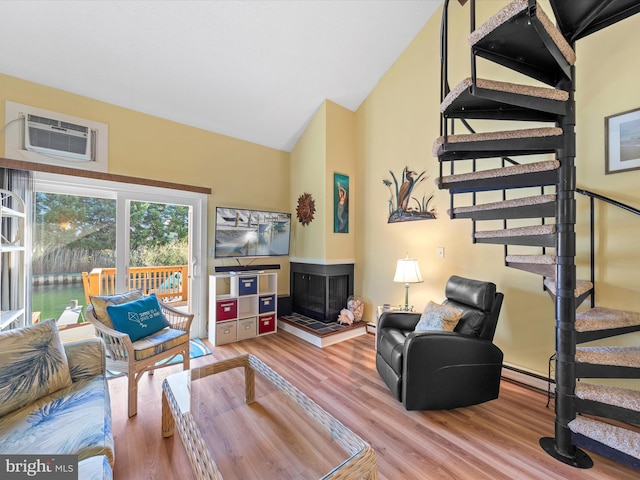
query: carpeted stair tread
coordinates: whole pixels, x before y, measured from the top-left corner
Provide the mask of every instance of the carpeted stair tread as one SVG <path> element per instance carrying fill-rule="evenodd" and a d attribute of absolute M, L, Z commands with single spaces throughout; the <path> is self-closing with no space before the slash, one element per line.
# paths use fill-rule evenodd
<path fill-rule="evenodd" d="M 484 89 L 517 94 L 527 96 L 559 101 L 567 101 L 569 97 L 568 92 L 558 89 L 517 84 L 492 80 L 476 78 L 476 86 Z M 448 94 L 443 101 L 440 108 L 441 113 L 444 113 L 457 97 L 473 85 L 473 79 L 468 77 L 453 88 Z"/>
<path fill-rule="evenodd" d="M 469 35 L 468 39 L 469 43 L 472 47 L 487 35 L 500 26 L 521 12 L 528 8 L 528 0 L 515 0 L 508 5 L 489 19 L 482 25 Z M 562 54 L 570 65 L 574 64 L 576 60 L 576 55 L 574 51 L 554 24 L 538 4 L 537 7 L 537 16 L 544 28 L 553 40 Z"/>
<path fill-rule="evenodd" d="M 632 457 L 640 459 L 640 435 L 636 432 L 595 420 L 582 416 L 578 416 L 568 424 L 570 430 L 574 433 L 579 434 L 594 440 L 611 448 L 622 452 Z"/>
<path fill-rule="evenodd" d="M 576 287 L 574 292 L 576 297 L 578 297 L 589 292 L 593 289 L 593 283 L 589 281 L 585 280 L 576 280 Z M 551 278 L 545 278 L 544 283 L 547 289 L 555 295 L 557 294 L 557 287 L 555 279 Z M 605 328 L 611 328 L 610 326 Z"/>
<path fill-rule="evenodd" d="M 539 138 L 559 136 L 563 134 L 562 128 L 556 127 L 543 127 L 539 128 L 535 128 L 501 131 L 478 133 L 451 135 L 447 136 L 447 144 L 475 142 L 473 143 L 501 140 L 506 140 L 530 138 Z M 434 157 L 438 157 L 439 153 L 445 142 L 445 137 L 441 136 L 433 143 L 432 153 Z"/>
<path fill-rule="evenodd" d="M 458 214 L 478 211 L 502 209 L 530 205 L 537 205 L 545 203 L 555 202 L 556 198 L 556 194 L 549 194 L 547 195 L 541 195 L 508 200 L 503 201 L 467 206 L 457 207 L 453 209 L 454 214 Z"/>
<path fill-rule="evenodd" d="M 526 263 L 544 265 L 557 265 L 557 257 L 554 255 L 507 255 L 505 258 L 506 261 L 510 263 Z"/>
<path fill-rule="evenodd" d="M 595 384 L 580 381 L 576 383 L 575 392 L 576 396 L 583 400 L 589 400 L 599 402 L 605 404 L 640 412 L 640 391 L 626 388 Z"/>
<path fill-rule="evenodd" d="M 505 177 L 521 175 L 529 173 L 557 170 L 561 164 L 555 160 L 553 161 L 547 161 L 516 165 L 494 169 L 490 169 L 474 172 L 450 175 L 442 178 L 443 184 L 466 181 L 484 179 Z M 437 177 L 434 183 L 438 183 Z"/>
<path fill-rule="evenodd" d="M 640 368 L 640 346 L 610 346 L 608 347 L 580 347 L 576 348 L 576 353 L 575 357 L 577 362 L 599 365 L 606 365 L 622 367 Z"/>
<path fill-rule="evenodd" d="M 556 226 L 553 224 L 548 224 L 546 225 L 538 225 L 497 230 L 477 231 L 474 236 L 477 238 L 495 238 L 499 237 L 501 238 L 510 237 L 527 236 L 552 234 L 556 232 Z"/>
<path fill-rule="evenodd" d="M 618 310 L 604 307 L 596 307 L 576 314 L 575 329 L 578 332 L 593 331 L 617 328 L 636 326 L 640 325 L 640 313 L 636 312 Z"/>
<path fill-rule="evenodd" d="M 507 255 L 505 258 L 505 263 L 508 267 L 517 269 L 546 277 L 554 276 L 556 273 L 557 257 L 554 255 Z"/>

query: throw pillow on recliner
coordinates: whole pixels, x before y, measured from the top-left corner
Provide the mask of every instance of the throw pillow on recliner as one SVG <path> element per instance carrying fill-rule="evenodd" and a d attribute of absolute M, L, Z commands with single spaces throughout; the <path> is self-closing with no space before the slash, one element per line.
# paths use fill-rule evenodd
<path fill-rule="evenodd" d="M 432 301 L 430 301 L 425 308 L 414 330 L 415 331 L 444 331 L 453 332 L 463 314 L 462 310 L 447 306 L 438 304 Z"/>

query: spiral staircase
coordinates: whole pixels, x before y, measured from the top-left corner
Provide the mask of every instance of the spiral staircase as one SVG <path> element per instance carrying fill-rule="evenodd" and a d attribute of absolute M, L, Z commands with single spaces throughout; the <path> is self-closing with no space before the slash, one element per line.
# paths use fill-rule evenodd
<path fill-rule="evenodd" d="M 556 326 L 556 360 L 555 437 L 539 440 L 545 451 L 562 462 L 581 468 L 589 468 L 594 464 L 584 449 L 607 457 L 640 470 L 640 435 L 634 426 L 640 424 L 640 391 L 602 385 L 588 379 L 640 378 L 640 346 L 584 347 L 581 343 L 640 331 L 640 313 L 595 307 L 578 314 L 575 309 L 594 292 L 593 282 L 576 279 L 575 257 L 576 179 L 575 102 L 576 71 L 574 46 L 577 40 L 640 12 L 640 0 L 550 0 L 555 23 L 534 0 L 514 0 L 479 27 L 475 27 L 475 1 L 470 2 L 471 32 L 468 39 L 471 49 L 471 76 L 450 90 L 447 79 L 448 4 L 447 0 L 443 11 L 442 34 L 441 136 L 434 142 L 433 153 L 440 163 L 439 188 L 449 190 L 451 200 L 450 217 L 472 219 L 473 242 L 504 245 L 506 266 L 540 275 L 555 302 Z M 535 79 L 541 86 L 522 85 L 476 77 L 477 56 Z M 496 131 L 475 134 L 469 123 L 470 119 L 495 120 Z M 505 131 L 500 129 L 500 120 L 534 122 L 536 127 Z M 471 133 L 456 134 L 455 127 L 461 124 Z M 489 191 L 492 202 L 483 203 L 479 200 Z"/>

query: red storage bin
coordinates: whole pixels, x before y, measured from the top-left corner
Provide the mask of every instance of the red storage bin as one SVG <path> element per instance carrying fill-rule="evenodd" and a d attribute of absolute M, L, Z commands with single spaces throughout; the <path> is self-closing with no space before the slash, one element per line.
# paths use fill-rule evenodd
<path fill-rule="evenodd" d="M 271 314 L 267 315 L 263 315 L 259 317 L 258 328 L 258 333 L 261 334 L 275 332 L 276 328 L 276 321 L 275 314 Z"/>
<path fill-rule="evenodd" d="M 221 321 L 233 319 L 237 318 L 237 299 L 231 300 L 221 300 L 216 302 L 216 321 Z"/>

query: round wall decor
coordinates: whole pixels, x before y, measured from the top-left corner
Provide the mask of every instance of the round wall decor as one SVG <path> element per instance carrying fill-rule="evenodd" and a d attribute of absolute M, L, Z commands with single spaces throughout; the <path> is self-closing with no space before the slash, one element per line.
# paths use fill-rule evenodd
<path fill-rule="evenodd" d="M 312 197 L 310 193 L 303 193 L 298 199 L 298 203 L 296 211 L 298 220 L 304 226 L 308 225 L 313 220 L 315 211 L 315 202 Z"/>

